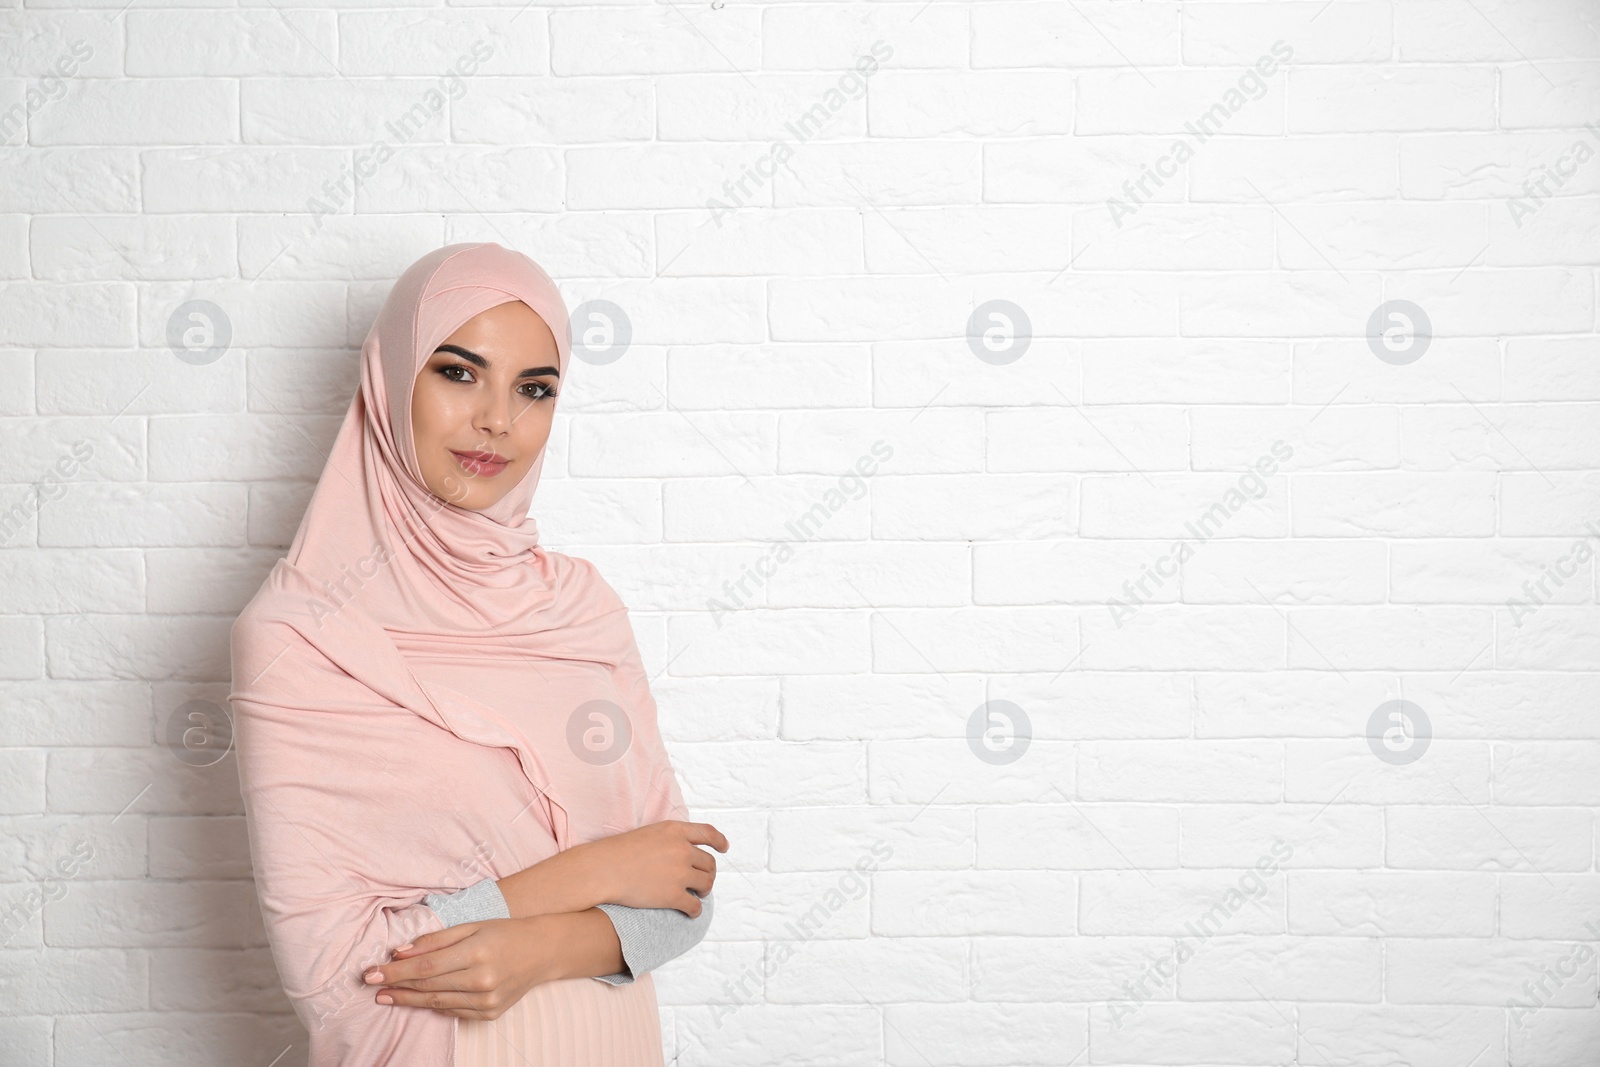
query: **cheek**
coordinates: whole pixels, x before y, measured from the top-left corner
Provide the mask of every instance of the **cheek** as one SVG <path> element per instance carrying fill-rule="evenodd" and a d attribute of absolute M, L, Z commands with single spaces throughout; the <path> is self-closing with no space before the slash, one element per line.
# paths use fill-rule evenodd
<path fill-rule="evenodd" d="M 453 428 L 458 419 L 458 414 L 452 410 L 452 399 L 430 384 L 426 386 L 419 383 L 413 399 L 413 433 L 419 455 L 426 452 L 436 451 L 450 435 Z"/>
<path fill-rule="evenodd" d="M 523 415 L 516 420 L 512 434 L 519 456 L 534 457 L 544 446 L 550 434 L 553 420 L 553 409 L 547 406 L 535 406 L 527 409 Z"/>

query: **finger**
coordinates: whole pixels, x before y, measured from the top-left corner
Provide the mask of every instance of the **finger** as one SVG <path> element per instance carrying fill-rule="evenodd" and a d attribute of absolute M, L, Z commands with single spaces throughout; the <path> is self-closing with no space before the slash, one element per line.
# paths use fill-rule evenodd
<path fill-rule="evenodd" d="M 485 984 L 473 979 L 482 977 L 481 970 L 470 969 L 442 973 L 429 977 L 422 977 L 406 980 L 390 980 L 375 987 L 381 995 L 391 995 L 398 990 L 424 997 L 436 993 L 469 996 L 477 995 L 485 992 Z"/>
<path fill-rule="evenodd" d="M 386 988 L 391 987 L 423 992 L 448 991 L 469 994 L 483 992 L 492 985 L 485 977 L 486 972 L 472 967 L 433 976 L 401 980 L 392 978 L 381 984 Z"/>
<path fill-rule="evenodd" d="M 713 825 L 708 823 L 690 823 L 688 832 L 690 841 L 696 844 L 707 844 L 719 851 L 726 852 L 729 847 L 728 839 Z"/>
<path fill-rule="evenodd" d="M 706 844 L 721 851 L 727 851 L 727 840 L 712 824 L 680 821 L 679 824 L 686 840 L 694 844 Z"/>
<path fill-rule="evenodd" d="M 458 943 L 433 950 L 369 968 L 363 977 L 366 984 L 400 983 L 420 978 L 432 977 L 460 970 L 471 964 L 470 954 L 464 946 Z"/>
<path fill-rule="evenodd" d="M 690 861 L 692 867 L 708 872 L 714 877 L 717 867 L 716 856 L 697 847 L 694 851 L 695 855 Z"/>
<path fill-rule="evenodd" d="M 487 1016 L 486 1002 L 483 994 L 461 991 L 419 991 L 401 987 L 385 987 L 377 993 L 377 998 L 386 998 L 395 1006 L 433 1009 L 466 1018 L 481 1018 Z M 379 1005 L 384 1003 L 384 999 L 378 999 Z"/>
<path fill-rule="evenodd" d="M 460 972 L 388 986 L 378 991 L 378 997 L 383 997 L 390 1001 L 390 1005 L 405 1008 L 427 1008 L 464 1019 L 493 1019 L 500 1014 L 490 1009 L 493 993 L 489 987 L 471 982 Z"/>
<path fill-rule="evenodd" d="M 705 892 L 697 890 L 698 896 L 686 890 L 679 904 L 674 907 L 692 919 L 698 918 L 704 909 L 704 902 Z"/>
<path fill-rule="evenodd" d="M 457 943 L 472 933 L 473 923 L 465 923 L 420 935 L 407 946 L 395 950 L 393 956 L 396 960 L 412 957 Z"/>

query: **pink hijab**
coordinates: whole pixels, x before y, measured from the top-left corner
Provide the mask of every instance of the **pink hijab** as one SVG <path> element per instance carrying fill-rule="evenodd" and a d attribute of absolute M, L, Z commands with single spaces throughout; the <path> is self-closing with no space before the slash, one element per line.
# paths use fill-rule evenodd
<path fill-rule="evenodd" d="M 360 975 L 398 946 L 443 924 L 421 899 L 489 877 L 504 877 L 576 844 L 688 813 L 658 731 L 656 710 L 624 604 L 590 562 L 542 549 L 529 508 L 545 457 L 499 503 L 483 512 L 461 509 L 431 494 L 421 479 L 409 417 L 414 379 L 440 343 L 475 314 L 511 300 L 522 300 L 547 323 L 558 344 L 562 386 L 567 384 L 570 351 L 566 310 L 554 281 L 528 257 L 492 243 L 447 245 L 422 257 L 399 277 L 362 346 L 360 383 L 293 543 L 231 628 L 233 706 L 242 792 L 263 919 L 286 994 L 311 1034 L 311 1067 L 361 1067 L 389 1063 L 444 1065 L 452 1063 L 456 1018 L 425 1009 L 377 1005 Z M 447 684 L 407 663 L 408 650 L 445 650 L 462 664 Z"/>

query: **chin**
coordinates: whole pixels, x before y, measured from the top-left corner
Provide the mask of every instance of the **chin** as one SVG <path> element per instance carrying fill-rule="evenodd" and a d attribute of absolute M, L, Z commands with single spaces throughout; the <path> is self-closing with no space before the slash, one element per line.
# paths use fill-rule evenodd
<path fill-rule="evenodd" d="M 476 483 L 472 483 L 468 487 L 467 492 L 463 493 L 459 502 L 459 506 L 477 510 L 489 507 L 505 495 L 504 491 L 497 488 Z"/>
<path fill-rule="evenodd" d="M 452 461 L 431 471 L 425 471 L 427 487 L 434 496 L 465 510 L 484 510 L 499 502 L 526 474 L 530 464 L 518 461 L 508 465 L 495 476 L 469 475 L 458 467 L 452 456 Z"/>

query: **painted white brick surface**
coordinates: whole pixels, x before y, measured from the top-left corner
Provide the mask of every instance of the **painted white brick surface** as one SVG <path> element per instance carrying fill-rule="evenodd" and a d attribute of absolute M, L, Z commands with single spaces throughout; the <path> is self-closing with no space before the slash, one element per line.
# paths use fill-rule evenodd
<path fill-rule="evenodd" d="M 1600 573 L 1600 7 L 1591 0 L 758 0 L 212 9 L 179 0 L 0 0 L 0 1063 L 43 1067 L 305 1065 L 307 1037 L 282 994 L 257 907 L 235 765 L 185 728 L 222 712 L 229 623 L 291 539 L 356 382 L 355 352 L 394 276 L 438 244 L 489 239 L 529 252 L 559 280 L 571 306 L 605 298 L 627 311 L 633 343 L 615 364 L 574 364 L 535 507 L 549 546 L 594 559 L 630 605 L 687 799 L 730 837 L 710 938 L 657 975 L 667 1061 L 682 1067 L 1156 1067 L 1591 1067 L 1600 1061 Z M 192 299 L 220 307 L 230 347 L 200 366 L 168 347 L 177 308 Z M 760 565 L 781 540 L 798 543 L 769 576 Z"/>

